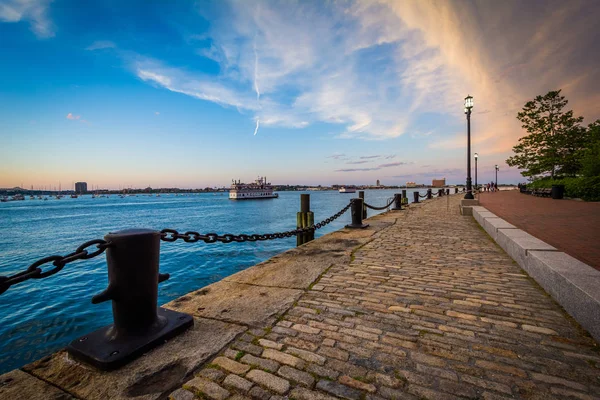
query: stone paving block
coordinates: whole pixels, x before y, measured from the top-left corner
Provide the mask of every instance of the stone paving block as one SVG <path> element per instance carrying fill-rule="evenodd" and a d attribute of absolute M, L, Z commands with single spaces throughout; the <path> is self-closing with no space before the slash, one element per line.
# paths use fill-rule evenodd
<path fill-rule="evenodd" d="M 527 270 L 525 261 L 528 252 L 537 250 L 550 251 L 556 251 L 557 249 L 519 229 L 499 229 L 497 233 L 497 242 L 508 254 L 512 259 L 516 261 L 518 265 Z"/>
<path fill-rule="evenodd" d="M 290 386 L 289 382 L 287 380 L 261 370 L 256 370 L 256 369 L 249 372 L 246 376 L 248 379 L 253 381 L 258 384 L 267 388 L 279 394 L 285 394 L 289 390 Z"/>
<path fill-rule="evenodd" d="M 562 252 L 530 251 L 526 259 L 526 270 L 544 289 L 598 341 L 600 341 L 600 271 L 593 268 Z"/>
<path fill-rule="evenodd" d="M 236 375 L 230 374 L 224 379 L 223 384 L 226 387 L 230 387 L 235 388 L 244 392 L 249 391 L 253 385 L 250 381 Z"/>
<path fill-rule="evenodd" d="M 206 397 L 215 400 L 224 400 L 230 396 L 230 392 L 223 388 L 219 385 L 211 381 L 200 378 L 195 378 L 184 384 L 184 389 L 190 390 L 195 392 L 200 393 Z"/>
<path fill-rule="evenodd" d="M 76 400 L 71 395 L 31 375 L 20 370 L 14 370 L 0 376 L 0 399 L 43 400 Z"/>
<path fill-rule="evenodd" d="M 302 292 L 301 290 L 243 284 L 230 281 L 219 281 L 204 288 L 201 293 L 193 292 L 186 296 L 187 300 L 183 301 L 179 299 L 169 302 L 166 306 L 178 311 L 192 314 L 199 317 L 203 317 L 261 328 L 274 323 L 277 317 L 285 311 L 298 299 Z"/>
<path fill-rule="evenodd" d="M 69 392 L 81 399 L 91 400 L 118 399 L 129 399 L 136 396 L 147 400 L 164 398 L 184 383 L 187 377 L 201 365 L 215 355 L 237 336 L 246 330 L 246 327 L 209 319 L 195 318 L 193 327 L 141 357 L 117 370 L 109 372 L 100 371 L 70 359 L 65 350 L 23 367 L 25 371 Z"/>

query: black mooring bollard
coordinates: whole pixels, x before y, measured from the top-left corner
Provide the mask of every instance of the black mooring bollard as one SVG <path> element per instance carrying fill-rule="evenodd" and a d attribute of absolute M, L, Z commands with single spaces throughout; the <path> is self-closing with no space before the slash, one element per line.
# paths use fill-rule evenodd
<path fill-rule="evenodd" d="M 428 189 L 427 192 L 427 199 L 432 199 L 433 195 L 432 197 L 432 189 Z"/>
<path fill-rule="evenodd" d="M 442 197 L 443 195 L 443 189 L 438 189 L 438 197 Z"/>
<path fill-rule="evenodd" d="M 446 190 L 446 195 L 450 195 L 450 190 L 448 187 Z"/>
<path fill-rule="evenodd" d="M 157 308 L 158 283 L 169 279 L 169 274 L 159 274 L 160 232 L 146 229 L 133 229 L 107 234 L 104 239 L 111 244 L 106 251 L 109 284 L 106 290 L 92 298 L 92 304 L 112 300 L 112 304 L 114 323 L 75 340 L 67 346 L 68 353 L 73 357 L 103 370 L 111 370 L 126 364 L 169 339 L 181 333 L 193 325 L 193 319 L 190 315 L 162 308 Z"/>
<path fill-rule="evenodd" d="M 420 193 L 418 191 L 414 191 L 416 192 L 413 192 L 413 203 L 419 203 L 419 197 Z"/>
<path fill-rule="evenodd" d="M 300 194 L 300 212 L 297 213 L 297 227 L 298 229 L 310 227 L 310 226 L 314 225 L 314 213 L 310 211 L 310 194 Z M 314 240 L 314 231 L 300 234 L 296 234 L 297 240 L 297 246 L 299 246 L 310 241 Z"/>
<path fill-rule="evenodd" d="M 365 194 L 364 191 L 359 191 L 358 193 L 358 197 L 362 199 L 363 203 L 363 213 L 362 218 L 365 219 L 367 218 L 367 209 L 365 205 L 364 206 L 365 200 L 364 202 L 365 196 L 364 198 Z"/>
<path fill-rule="evenodd" d="M 402 204 L 404 204 L 408 205 L 407 190 L 402 190 L 402 199 L 401 197 Z"/>
<path fill-rule="evenodd" d="M 402 210 L 402 197 L 400 193 L 396 193 L 394 197 L 394 204 L 393 208 L 390 209 L 392 210 Z"/>
<path fill-rule="evenodd" d="M 363 224 L 362 219 L 363 200 L 359 198 L 354 198 L 356 199 L 352 199 L 351 210 L 352 223 L 350 225 L 346 225 L 346 228 L 358 229 L 362 229 L 368 227 L 368 224 Z"/>
<path fill-rule="evenodd" d="M 458 192 L 458 188 L 456 186 L 455 188 L 455 194 L 459 193 Z"/>

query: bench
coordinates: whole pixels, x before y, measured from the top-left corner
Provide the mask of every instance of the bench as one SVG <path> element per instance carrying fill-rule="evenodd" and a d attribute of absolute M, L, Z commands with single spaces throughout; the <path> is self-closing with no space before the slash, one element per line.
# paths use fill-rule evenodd
<path fill-rule="evenodd" d="M 531 194 L 535 196 L 544 197 L 550 197 L 552 192 L 552 189 L 548 188 L 543 188 L 539 189 L 536 189 L 532 190 Z"/>

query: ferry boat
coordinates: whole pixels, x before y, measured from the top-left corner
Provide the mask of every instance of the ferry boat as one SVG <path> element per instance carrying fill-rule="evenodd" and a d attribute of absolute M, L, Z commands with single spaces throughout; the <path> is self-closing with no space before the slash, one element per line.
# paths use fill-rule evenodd
<path fill-rule="evenodd" d="M 357 188 L 349 186 L 344 186 L 339 189 L 339 193 L 355 193 Z"/>
<path fill-rule="evenodd" d="M 273 193 L 273 189 L 271 184 L 267 182 L 266 177 L 259 177 L 254 183 L 246 184 L 239 181 L 232 180 L 232 184 L 229 193 L 229 199 L 234 200 L 261 199 L 278 198 L 278 193 Z"/>

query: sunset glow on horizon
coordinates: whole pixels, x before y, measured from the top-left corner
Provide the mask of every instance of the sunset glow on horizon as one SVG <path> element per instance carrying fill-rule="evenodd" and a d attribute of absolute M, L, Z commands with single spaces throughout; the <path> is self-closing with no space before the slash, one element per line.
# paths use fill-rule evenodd
<path fill-rule="evenodd" d="M 250 181 L 264 174 L 275 184 L 369 184 L 402 185 L 409 181 L 429 184 L 433 178 L 445 178 L 450 185 L 466 183 L 466 123 L 462 105 L 466 95 L 473 95 L 472 152 L 479 154 L 479 183 L 492 181 L 497 163 L 499 184 L 523 182 L 518 170 L 504 164 L 519 137 L 525 134 L 515 116 L 526 102 L 549 91 L 561 89 L 575 115 L 582 115 L 586 124 L 600 117 L 600 35 L 595 27 L 600 19 L 599 1 L 384 1 L 310 2 L 240 1 L 154 2 L 101 2 L 0 0 L 0 159 L 0 187 L 71 188 L 74 181 L 87 181 L 88 185 L 107 189 L 157 187 L 198 188 L 229 185 L 232 179 Z"/>

